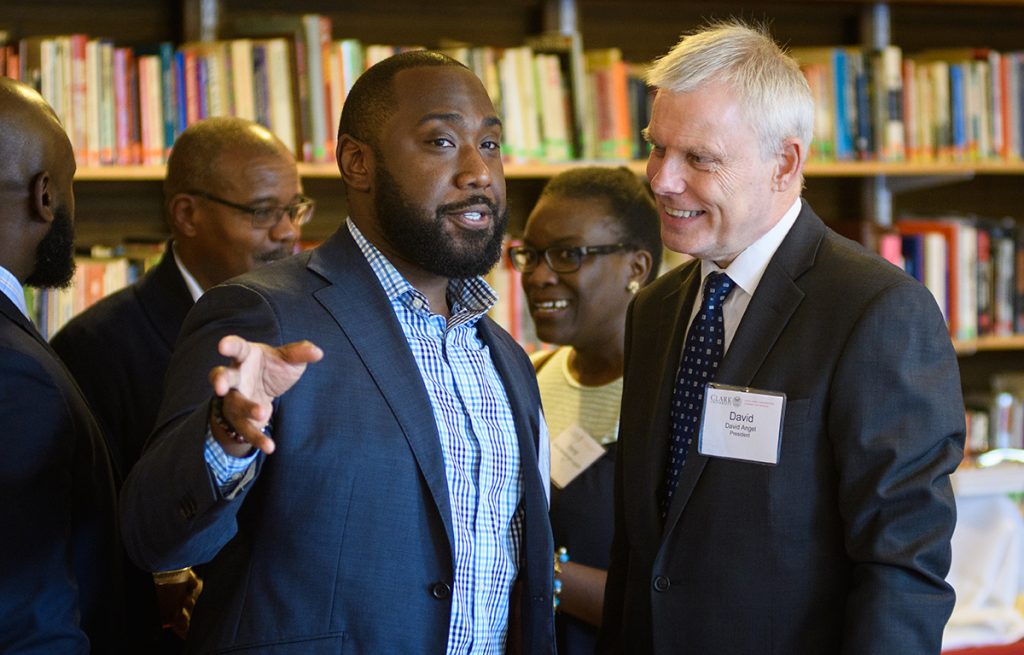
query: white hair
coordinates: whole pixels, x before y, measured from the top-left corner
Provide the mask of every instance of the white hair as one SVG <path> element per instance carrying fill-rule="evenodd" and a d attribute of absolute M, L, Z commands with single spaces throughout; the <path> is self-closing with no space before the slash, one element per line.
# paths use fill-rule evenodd
<path fill-rule="evenodd" d="M 742 108 L 759 135 L 762 156 L 766 159 L 778 153 L 785 139 L 796 137 L 806 146 L 810 145 L 814 115 L 813 99 L 808 84 L 796 61 L 777 45 L 764 27 L 752 27 L 737 19 L 713 24 L 692 34 L 686 35 L 665 55 L 655 61 L 645 77 L 648 85 L 674 93 L 691 92 L 711 83 L 722 82 L 731 86 L 737 95 Z"/>

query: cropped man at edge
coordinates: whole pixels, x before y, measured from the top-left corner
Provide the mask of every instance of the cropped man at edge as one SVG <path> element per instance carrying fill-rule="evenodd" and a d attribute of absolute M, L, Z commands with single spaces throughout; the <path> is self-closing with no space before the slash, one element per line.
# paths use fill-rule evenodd
<path fill-rule="evenodd" d="M 495 296 L 480 277 L 498 260 L 507 213 L 500 150 L 501 124 L 481 83 L 468 69 L 441 54 L 420 51 L 397 55 L 373 66 L 356 81 L 342 111 L 337 156 L 351 217 L 319 248 L 243 276 L 204 294 L 186 320 L 170 366 L 154 439 L 128 479 L 122 498 L 122 519 L 129 550 L 140 566 L 159 569 L 206 561 L 204 591 L 196 607 L 188 640 L 197 652 L 244 646 L 252 652 L 552 653 L 551 535 L 547 515 L 547 438 L 531 363 L 516 343 L 485 315 Z"/>
<path fill-rule="evenodd" d="M 114 469 L 102 434 L 73 379 L 29 319 L 22 284 L 41 289 L 68 286 L 74 274 L 74 211 L 73 177 L 76 169 L 72 146 L 56 115 L 39 94 L 24 84 L 0 76 L 0 423 L 3 427 L 4 456 L 0 460 L 0 521 L 5 535 L 0 546 L 0 652 L 12 654 L 93 653 L 121 653 L 124 614 L 121 573 L 124 558 L 117 532 Z"/>
<path fill-rule="evenodd" d="M 955 595 L 946 581 L 956 511 L 949 476 L 963 457 L 964 417 L 957 362 L 944 320 L 928 290 L 905 273 L 826 227 L 800 195 L 813 119 L 813 99 L 797 64 L 763 31 L 728 22 L 687 36 L 650 70 L 648 80 L 657 90 L 647 134 L 652 146 L 647 171 L 660 213 L 665 246 L 698 258 L 667 273 L 639 292 L 627 315 L 625 369 L 615 497 L 615 528 L 600 643 L 604 652 L 831 655 L 860 653 L 936 655 Z"/>
<path fill-rule="evenodd" d="M 86 395 L 125 475 L 138 459 L 155 424 L 163 389 L 163 381 L 177 334 L 190 308 L 205 290 L 228 279 L 294 253 L 301 226 L 312 216 L 313 202 L 304 196 L 293 155 L 269 130 L 254 122 L 230 116 L 196 122 L 178 136 L 169 158 L 164 182 L 165 218 L 172 235 L 161 261 L 136 283 L 104 299 L 73 319 L 50 340 Z M 172 653 L 180 651 L 193 601 L 185 592 L 199 593 L 198 579 L 187 571 L 155 573 L 157 596 L 148 574 L 129 572 L 128 631 L 133 648 L 150 652 Z M 161 625 L 172 626 L 174 635 L 162 632 Z"/>

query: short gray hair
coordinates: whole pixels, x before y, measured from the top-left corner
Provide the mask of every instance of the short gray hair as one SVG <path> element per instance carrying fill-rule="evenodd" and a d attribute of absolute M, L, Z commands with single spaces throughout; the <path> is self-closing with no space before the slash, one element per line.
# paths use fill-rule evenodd
<path fill-rule="evenodd" d="M 683 37 L 667 54 L 656 60 L 647 73 L 646 80 L 653 87 L 676 93 L 691 92 L 711 83 L 720 81 L 732 86 L 747 116 L 759 134 L 762 157 L 767 158 L 777 153 L 785 138 L 798 137 L 807 148 L 811 143 L 814 115 L 813 99 L 807 82 L 796 61 L 777 44 L 763 26 L 753 27 L 737 19 L 713 24 Z"/>

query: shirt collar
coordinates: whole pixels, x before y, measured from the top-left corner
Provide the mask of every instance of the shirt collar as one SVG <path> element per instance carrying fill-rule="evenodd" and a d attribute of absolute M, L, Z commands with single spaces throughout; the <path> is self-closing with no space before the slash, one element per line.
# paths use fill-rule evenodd
<path fill-rule="evenodd" d="M 178 255 L 174 241 L 171 244 L 172 253 L 177 267 L 182 276 L 188 290 L 194 302 L 197 302 L 204 292 L 200 285 L 191 273 L 187 269 Z"/>
<path fill-rule="evenodd" d="M 724 270 L 736 285 L 749 295 L 753 295 L 770 261 L 793 225 L 801 209 L 801 201 L 799 197 L 776 224 L 769 231 L 739 254 L 726 269 L 722 269 L 710 260 L 701 260 L 701 276 L 702 282 L 710 273 Z"/>
<path fill-rule="evenodd" d="M 0 266 L 0 292 L 10 299 L 26 318 L 29 318 L 24 290 L 20 282 L 12 273 L 2 266 Z"/>
<path fill-rule="evenodd" d="M 425 296 L 412 286 L 381 252 L 364 236 L 351 219 L 347 219 L 346 224 L 352 236 L 380 282 L 389 300 L 398 299 L 416 308 L 429 308 Z M 459 316 L 463 321 L 467 318 L 478 318 L 488 311 L 497 301 L 497 294 L 481 276 L 471 278 L 451 279 L 448 284 L 447 293 L 453 321 Z"/>

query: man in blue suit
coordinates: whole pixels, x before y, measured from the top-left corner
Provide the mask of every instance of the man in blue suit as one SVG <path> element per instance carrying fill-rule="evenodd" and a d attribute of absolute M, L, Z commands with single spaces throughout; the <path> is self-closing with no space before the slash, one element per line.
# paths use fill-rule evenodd
<path fill-rule="evenodd" d="M 169 370 L 157 431 L 122 491 L 122 522 L 129 551 L 141 566 L 156 570 L 207 562 L 204 592 L 193 615 L 190 644 L 197 652 L 361 653 L 552 653 L 552 538 L 547 519 L 547 436 L 532 368 L 523 351 L 485 315 L 495 296 L 480 276 L 498 260 L 507 214 L 500 148 L 501 124 L 482 84 L 467 68 L 437 53 L 413 52 L 393 57 L 369 69 L 354 85 L 342 113 L 337 156 L 351 217 L 329 240 L 311 252 L 254 271 L 205 293 L 185 321 Z"/>
<path fill-rule="evenodd" d="M 72 147 L 54 112 L 32 88 L 7 78 L 0 78 L 0 424 L 3 428 L 4 456 L 0 460 L 0 522 L 5 536 L 0 547 L 0 653 L 119 653 L 124 620 L 121 581 L 122 554 L 116 528 L 115 475 L 106 443 L 78 387 L 28 317 L 22 284 L 40 288 L 67 286 L 73 275 L 74 159 Z"/>

